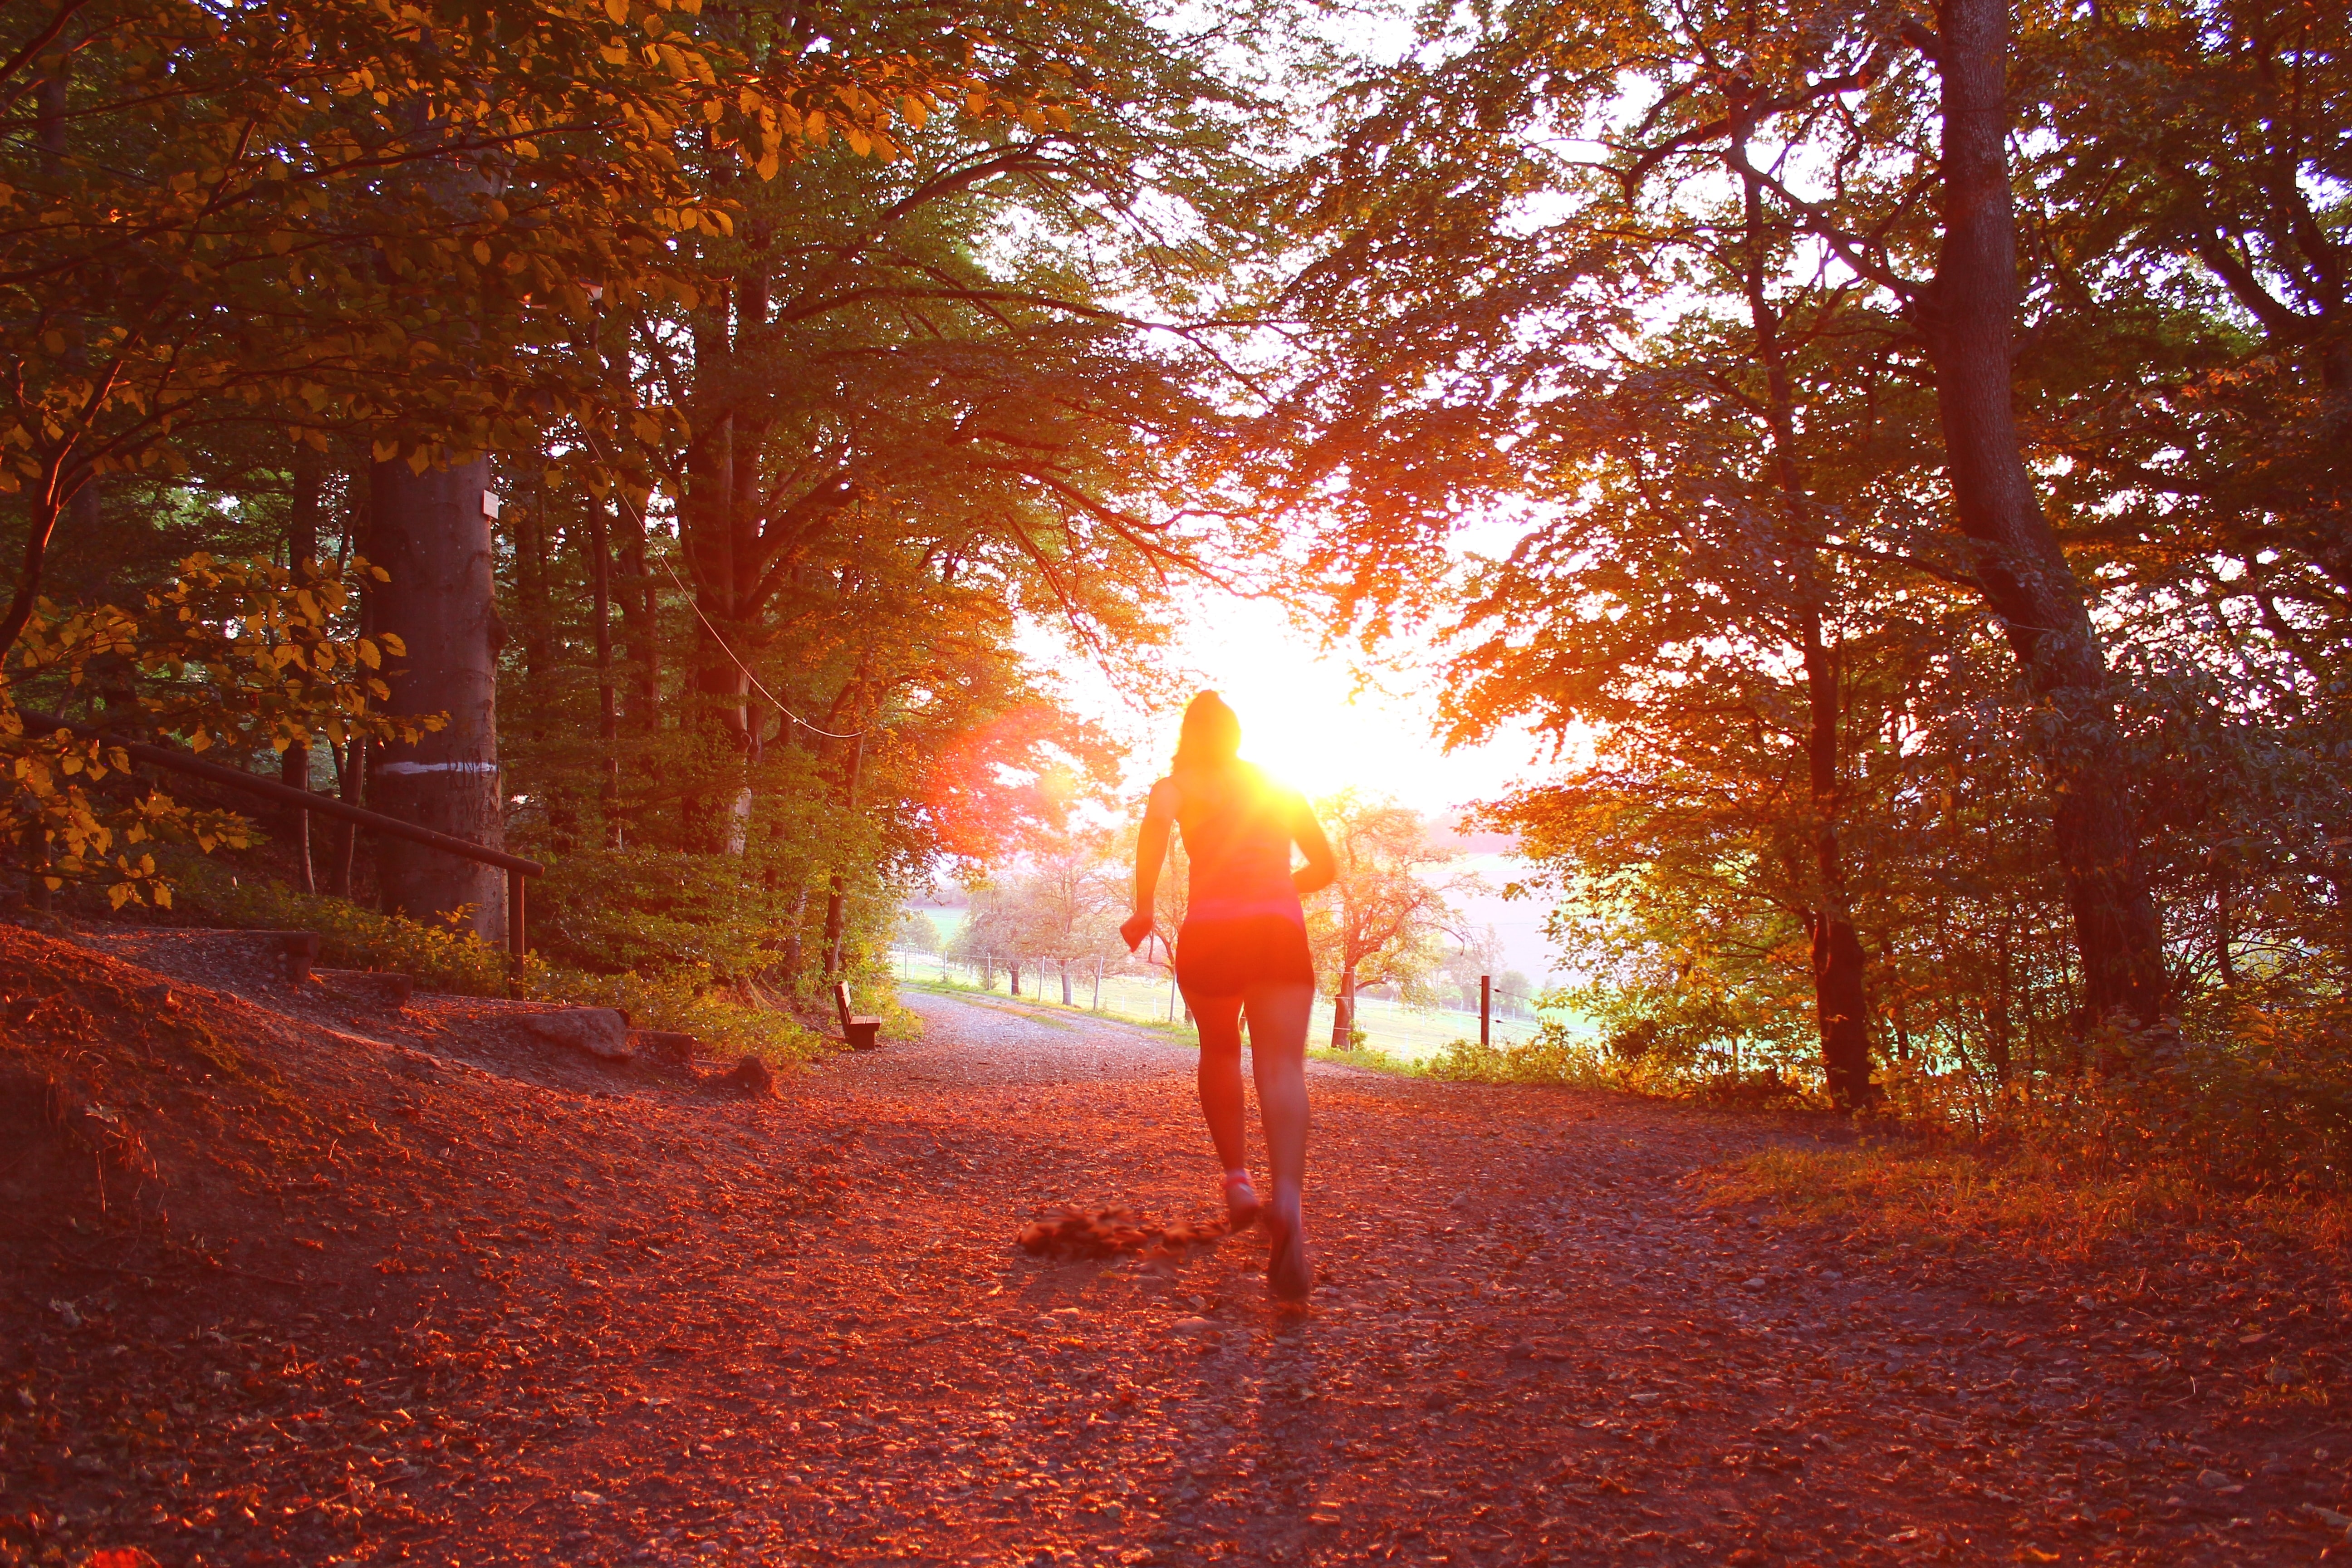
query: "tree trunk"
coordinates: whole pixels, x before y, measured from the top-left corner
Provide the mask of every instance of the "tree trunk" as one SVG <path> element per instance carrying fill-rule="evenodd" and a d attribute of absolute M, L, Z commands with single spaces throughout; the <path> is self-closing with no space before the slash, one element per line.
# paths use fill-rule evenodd
<path fill-rule="evenodd" d="M 1973 566 L 1988 602 L 1999 616 L 2040 709 L 2041 754 L 2053 795 L 2055 852 L 2066 884 L 2084 973 L 2084 1023 L 2091 1026 L 2117 1016 L 2146 1026 L 2158 1021 L 2168 999 L 2160 926 L 2141 860 L 2133 776 L 2117 723 L 2110 673 L 2080 584 L 2065 559 L 2025 466 L 2013 416 L 2012 341 L 2018 301 L 2013 204 L 2006 160 L 2009 0 L 1941 0 L 1937 9 L 1942 118 L 1942 243 L 1934 280 L 1914 308 L 1933 365 L 1958 524 L 1973 546 Z"/>
<path fill-rule="evenodd" d="M 1334 1017 L 1331 1042 L 1333 1050 L 1352 1049 L 1355 1009 L 1356 973 L 1354 965 L 1349 964 L 1343 967 L 1339 986 L 1334 996 Z"/>
<path fill-rule="evenodd" d="M 2221 851 L 2209 851 L 2214 891 L 2214 935 L 2218 978 L 2224 987 L 2233 987 L 2238 981 L 2233 954 L 2235 931 L 2233 883 L 2228 860 Z"/>
<path fill-rule="evenodd" d="M 1065 1006 L 1074 1006 L 1074 999 L 1067 961 L 1058 961 L 1057 964 L 1061 984 L 1062 1003 Z"/>
<path fill-rule="evenodd" d="M 368 747 L 363 737 L 353 736 L 342 748 L 331 751 L 337 767 L 339 795 L 347 805 L 362 805 L 366 804 L 364 785 Z M 347 822 L 339 825 L 330 890 L 338 898 L 352 898 L 356 845 L 356 825 Z"/>
<path fill-rule="evenodd" d="M 490 526 L 485 501 L 490 477 L 487 458 L 415 474 L 403 459 L 376 463 L 372 471 L 372 557 L 390 578 L 374 585 L 375 626 L 404 640 L 405 655 L 385 661 L 391 711 L 403 716 L 446 715 L 446 725 L 410 744 L 386 744 L 373 769 L 375 809 L 490 847 L 503 847 L 495 709 L 496 656 L 504 636 L 495 607 Z M 492 942 L 505 938 L 504 875 L 498 868 L 387 837 L 377 845 L 378 875 L 387 908 L 427 922 L 466 910 L 460 925 Z"/>
<path fill-rule="evenodd" d="M 73 441 L 45 451 L 38 479 L 26 488 L 27 525 L 13 591 L 5 613 L 0 613 L 0 661 L 4 661 L 37 607 L 47 552 L 59 522 L 68 512 L 86 528 L 98 520 L 94 472 L 88 465 L 72 461 Z M 60 182 L 68 176 L 67 148 L 68 95 L 75 49 L 61 47 L 55 53 L 56 65 L 35 85 L 34 141 L 40 153 L 37 163 L 47 181 Z M 82 369 L 79 321 L 69 314 L 59 321 L 75 342 L 68 347 L 68 364 Z M 40 908 L 47 908 L 46 883 L 40 883 Z"/>
<path fill-rule="evenodd" d="M 748 395 L 737 350 L 746 335 L 761 331 L 769 309 L 767 279 L 755 266 L 747 277 L 733 280 L 692 318 L 695 437 L 687 455 L 688 484 L 679 507 L 681 546 L 698 609 L 691 723 L 708 742 L 714 785 L 688 812 L 695 836 L 707 850 L 740 855 L 747 851 L 760 739 L 751 721 L 750 672 L 743 666 L 755 639 L 748 634 L 763 561 L 760 549 L 761 452 L 766 426 L 735 408 Z"/>
<path fill-rule="evenodd" d="M 845 930 L 845 889 L 842 877 L 836 872 L 830 879 L 823 940 L 824 963 L 824 973 L 828 981 L 839 975 Z"/>
<path fill-rule="evenodd" d="M 1018 961 L 1009 959 L 1006 965 L 1009 977 L 1009 994 L 1014 997 L 1021 996 L 1020 968 Z"/>
<path fill-rule="evenodd" d="M 1743 185 L 1746 225 L 1745 286 L 1758 358 L 1767 375 L 1766 408 L 1773 484 L 1780 504 L 1782 542 L 1805 679 L 1809 721 L 1807 753 L 1816 907 L 1809 921 L 1818 1030 L 1831 1100 L 1840 1110 L 1855 1110 L 1872 1101 L 1864 952 L 1852 921 L 1840 837 L 1843 803 L 1840 773 L 1843 697 L 1839 659 L 1823 637 L 1828 594 L 1812 500 L 1801 462 L 1794 396 L 1781 336 L 1781 319 L 1769 293 L 1763 182 L 1748 157 L 1745 110 L 1732 131 L 1731 160 Z"/>
<path fill-rule="evenodd" d="M 750 721 L 750 683 L 729 642 L 742 643 L 736 632 L 733 506 L 735 496 L 731 420 L 721 419 L 698 437 L 688 455 L 689 482 L 680 508 L 681 542 L 698 611 L 695 626 L 690 723 L 708 746 L 709 784 L 689 806 L 690 829 L 697 847 L 707 853 L 743 854 L 747 848 L 753 746 Z"/>
<path fill-rule="evenodd" d="M 551 523 L 545 512 L 543 479 L 534 483 L 531 505 L 517 504 L 507 532 L 513 555 L 526 690 L 530 691 L 534 739 L 544 740 L 547 709 L 544 686 L 551 671 Z"/>
<path fill-rule="evenodd" d="M 1840 837 L 1842 797 L 1839 777 L 1841 690 L 1837 658 L 1823 643 L 1818 614 L 1805 616 L 1804 659 L 1811 712 L 1808 751 L 1814 835 L 1815 876 L 1821 904 L 1811 921 L 1811 958 L 1818 1027 L 1832 1103 L 1845 1110 L 1864 1108 L 1878 1097 L 1871 1077 L 1865 953 L 1851 916 Z"/>
<path fill-rule="evenodd" d="M 601 764 L 600 804 L 604 820 L 606 847 L 616 850 L 625 847 L 625 832 L 620 809 L 620 777 L 617 694 L 614 668 L 610 615 L 612 584 L 609 532 L 604 503 L 590 497 L 588 517 L 593 643 L 598 689 Z"/>
<path fill-rule="evenodd" d="M 826 975 L 830 978 L 840 973 L 845 928 L 845 881 L 840 871 L 832 874 L 826 917 L 825 945 Z M 855 742 L 842 779 L 842 803 L 846 810 L 855 813 L 864 752 L 864 741 L 862 733 Z M 837 712 L 843 704 L 837 702 L 835 707 Z"/>
<path fill-rule="evenodd" d="M 647 736 L 659 729 L 660 656 L 657 617 L 659 602 L 649 563 L 646 530 L 642 517 L 635 508 L 625 507 L 621 514 L 618 554 L 621 575 L 618 586 L 625 652 L 635 678 L 629 716 L 634 730 Z"/>
<path fill-rule="evenodd" d="M 2010 1081 L 2013 1071 L 2013 1026 L 2011 1005 L 2011 966 L 2008 927 L 2002 926 L 1997 938 L 1998 982 L 1987 1014 L 1988 1054 L 1996 1084 L 2005 1087 Z"/>
<path fill-rule="evenodd" d="M 293 457 L 289 538 L 289 567 L 290 578 L 299 584 L 315 581 L 319 551 L 319 530 L 325 478 L 325 456 L 303 441 L 297 442 Z M 317 892 L 312 849 L 311 813 L 289 809 L 285 829 L 296 861 L 298 881 L 305 893 Z M 310 752 L 307 744 L 294 743 L 281 754 L 280 781 L 290 787 L 310 790 Z"/>

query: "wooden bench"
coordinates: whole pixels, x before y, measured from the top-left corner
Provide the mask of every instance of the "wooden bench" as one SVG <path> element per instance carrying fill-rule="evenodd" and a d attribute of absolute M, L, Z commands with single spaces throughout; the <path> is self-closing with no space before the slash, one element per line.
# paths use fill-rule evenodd
<path fill-rule="evenodd" d="M 845 980 L 835 986 L 835 1000 L 846 1043 L 853 1051 L 875 1048 L 882 1021 L 879 1017 L 857 1016 L 853 1013 L 850 986 Z"/>

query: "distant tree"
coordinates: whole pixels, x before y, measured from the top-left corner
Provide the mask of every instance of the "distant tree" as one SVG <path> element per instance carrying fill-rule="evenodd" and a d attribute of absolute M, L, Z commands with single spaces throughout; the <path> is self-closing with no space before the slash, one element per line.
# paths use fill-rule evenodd
<path fill-rule="evenodd" d="M 978 965 L 983 988 L 992 988 L 995 967 L 1002 961 L 1010 973 L 1012 994 L 1020 995 L 1020 929 L 1022 918 L 1019 901 L 1010 887 L 989 883 L 971 891 L 966 921 L 955 941 L 951 954 Z"/>
<path fill-rule="evenodd" d="M 937 922 L 927 913 L 918 910 L 908 909 L 902 912 L 899 922 L 898 938 L 900 944 L 909 951 L 931 954 L 940 952 L 942 937 Z"/>
<path fill-rule="evenodd" d="M 1319 966 L 1335 973 L 1332 1047 L 1345 1050 L 1352 1045 L 1357 992 L 1363 984 L 1392 984 L 1402 999 L 1413 1003 L 1428 996 L 1427 982 L 1444 962 L 1441 940 L 1456 918 L 1446 898 L 1469 879 L 1435 875 L 1455 858 L 1453 851 L 1433 847 L 1419 815 L 1386 797 L 1367 797 L 1350 789 L 1317 803 L 1316 809 L 1332 845 L 1338 870 L 1333 885 L 1318 897 L 1308 913 L 1308 935 Z"/>
<path fill-rule="evenodd" d="M 1471 1008 L 1477 1006 L 1480 976 L 1494 976 L 1501 966 L 1502 952 L 1499 937 L 1491 924 L 1480 931 L 1464 933 L 1440 964 L 1440 991 L 1444 1001 Z"/>
<path fill-rule="evenodd" d="M 1535 985 L 1525 973 L 1515 969 L 1506 969 L 1493 978 L 1496 1010 L 1510 1016 L 1531 1014 Z"/>
<path fill-rule="evenodd" d="M 1015 885 L 1022 944 L 1042 962 L 1052 961 L 1059 977 L 1064 1005 L 1072 1005 L 1071 965 L 1105 957 L 1116 941 L 1118 922 L 1125 909 L 1121 874 L 1107 833 L 1064 834 L 1034 855 L 1033 868 Z"/>

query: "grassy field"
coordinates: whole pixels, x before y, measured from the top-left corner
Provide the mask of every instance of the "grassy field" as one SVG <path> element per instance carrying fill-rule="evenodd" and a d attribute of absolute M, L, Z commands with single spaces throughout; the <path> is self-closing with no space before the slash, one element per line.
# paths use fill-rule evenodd
<path fill-rule="evenodd" d="M 1357 1022 L 1369 1047 L 1408 1062 L 1433 1055 L 1453 1040 L 1476 1037 L 1478 1022 L 1475 1013 L 1414 1009 L 1369 997 L 1359 1000 Z M 1097 1000 L 1092 971 L 1072 974 L 1073 1011 L 1140 1023 L 1176 1026 L 1188 1039 L 1181 1001 L 1174 999 L 1171 981 L 1160 976 L 1105 974 Z M 907 982 L 979 991 L 978 969 L 932 955 L 900 951 L 893 952 L 893 967 Z M 1022 1001 L 1054 1010 L 1061 1007 L 1059 979 L 1050 969 L 1041 977 L 1024 970 Z M 1528 1020 L 1496 1018 L 1493 1036 L 1498 1044 L 1516 1044 L 1535 1034 L 1535 1025 Z M 1329 1044 L 1332 1023 L 1331 1002 L 1318 997 L 1308 1042 L 1318 1047 Z M 992 989 L 997 995 L 1011 995 L 1007 974 L 1000 968 Z"/>

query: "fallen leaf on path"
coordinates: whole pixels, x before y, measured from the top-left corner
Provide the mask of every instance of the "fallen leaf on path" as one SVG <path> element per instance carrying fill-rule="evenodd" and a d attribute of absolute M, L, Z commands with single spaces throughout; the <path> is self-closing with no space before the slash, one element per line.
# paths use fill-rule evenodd
<path fill-rule="evenodd" d="M 1175 1222 L 1163 1227 L 1123 1208 L 1105 1208 L 1091 1213 L 1069 1208 L 1055 1218 L 1031 1221 L 1019 1233 L 1020 1248 L 1032 1255 L 1076 1258 L 1095 1258 L 1141 1252 L 1154 1247 L 1169 1252 L 1216 1241 L 1230 1233 L 1230 1226 L 1222 1223 Z"/>

